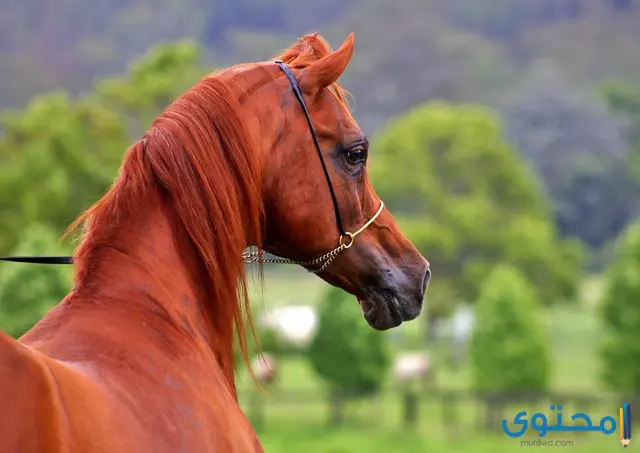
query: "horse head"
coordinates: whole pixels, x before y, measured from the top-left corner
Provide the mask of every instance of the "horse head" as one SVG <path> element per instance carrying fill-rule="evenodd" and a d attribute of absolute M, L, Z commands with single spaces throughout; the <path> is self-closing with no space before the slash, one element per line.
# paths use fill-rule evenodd
<path fill-rule="evenodd" d="M 323 280 L 356 296 L 369 325 L 382 331 L 419 316 L 430 276 L 429 264 L 416 248 L 402 233 L 393 217 L 376 194 L 368 175 L 369 143 L 348 109 L 345 92 L 336 82 L 347 67 L 354 49 L 353 35 L 349 36 L 339 49 L 332 51 L 324 39 L 316 34 L 303 37 L 273 62 L 236 66 L 227 72 L 233 83 L 242 85 L 243 100 L 260 155 L 265 229 L 262 246 L 266 251 L 304 264 L 319 275 Z M 325 256 L 332 251 L 336 251 L 329 264 L 318 269 L 310 266 L 317 257 Z M 300 93 L 302 100 L 296 98 L 296 89 Z"/>

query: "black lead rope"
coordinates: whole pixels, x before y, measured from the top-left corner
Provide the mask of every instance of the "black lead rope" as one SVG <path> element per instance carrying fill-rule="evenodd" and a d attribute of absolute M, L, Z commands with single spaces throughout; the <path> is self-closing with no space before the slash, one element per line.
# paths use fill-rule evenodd
<path fill-rule="evenodd" d="M 336 219 L 338 229 L 341 236 L 345 236 L 345 231 L 343 227 L 337 200 L 333 187 L 322 153 L 320 145 L 318 140 L 306 105 L 296 79 L 287 66 L 280 60 L 276 60 L 275 62 L 286 75 L 291 85 L 293 91 L 302 109 L 307 121 L 315 146 L 317 152 L 321 162 L 325 177 L 327 181 L 333 203 Z"/>
<path fill-rule="evenodd" d="M 345 231 L 343 227 L 337 200 L 329 174 L 322 153 L 306 104 L 296 79 L 287 66 L 280 60 L 276 60 L 275 62 L 285 74 L 289 81 L 296 98 L 301 106 L 309 127 L 310 132 L 316 148 L 330 192 L 334 208 L 336 219 L 336 223 L 341 237 L 346 235 Z M 6 257 L 0 257 L 0 261 L 41 264 L 73 264 L 73 256 L 44 256 L 40 257 L 32 256 L 8 256 Z"/>
<path fill-rule="evenodd" d="M 73 256 L 41 256 L 37 257 L 33 256 L 12 256 L 10 257 L 0 257 L 0 261 L 17 262 L 23 263 L 46 264 L 73 264 Z"/>

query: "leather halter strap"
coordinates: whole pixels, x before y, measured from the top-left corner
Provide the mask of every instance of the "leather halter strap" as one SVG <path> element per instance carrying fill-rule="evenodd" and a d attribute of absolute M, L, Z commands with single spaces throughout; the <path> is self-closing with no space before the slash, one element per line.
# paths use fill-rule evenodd
<path fill-rule="evenodd" d="M 298 83 L 288 67 L 280 60 L 275 60 L 275 62 L 285 74 L 289 81 L 294 94 L 300 105 L 306 118 L 313 141 L 326 179 L 331 196 L 335 213 L 337 227 L 341 237 L 345 235 L 345 231 L 343 227 L 342 221 L 336 195 L 330 178 L 326 164 L 324 160 L 319 142 L 309 114 L 308 110 Z"/>

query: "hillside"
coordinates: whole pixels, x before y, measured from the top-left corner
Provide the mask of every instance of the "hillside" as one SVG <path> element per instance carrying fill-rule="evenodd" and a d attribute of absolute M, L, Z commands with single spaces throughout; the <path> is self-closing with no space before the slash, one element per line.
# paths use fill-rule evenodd
<path fill-rule="evenodd" d="M 380 126 L 390 117 L 424 100 L 441 99 L 498 103 L 537 60 L 548 59 L 576 83 L 589 87 L 611 76 L 637 82 L 640 66 L 640 47 L 627 45 L 640 39 L 640 15 L 633 0 L 477 0 L 472 3 L 464 0 L 405 0 L 398 2 L 375 0 L 325 0 L 321 2 L 303 2 L 291 0 L 179 0 L 153 2 L 149 0 L 91 1 L 63 0 L 53 3 L 0 1 L 0 107 L 22 106 L 32 94 L 60 87 L 77 94 L 88 89 L 96 76 L 123 72 L 129 62 L 156 42 L 190 38 L 199 40 L 207 50 L 206 65 L 212 67 L 248 60 L 266 59 L 301 34 L 310 31 L 321 31 L 336 47 L 350 30 L 356 33 L 357 52 L 344 83 L 355 96 L 358 117 L 364 129 L 370 132 Z"/>

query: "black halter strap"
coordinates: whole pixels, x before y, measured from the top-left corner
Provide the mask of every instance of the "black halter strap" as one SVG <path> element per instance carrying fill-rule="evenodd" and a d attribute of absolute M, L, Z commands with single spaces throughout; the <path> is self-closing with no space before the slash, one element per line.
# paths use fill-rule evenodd
<path fill-rule="evenodd" d="M 276 60 L 275 63 L 277 64 L 287 77 L 291 85 L 293 91 L 302 109 L 308 124 L 311 135 L 313 139 L 318 156 L 320 160 L 332 199 L 336 218 L 336 222 L 338 230 L 341 236 L 346 235 L 343 226 L 338 203 L 330 177 L 323 157 L 320 145 L 318 140 L 305 102 L 297 81 L 287 66 L 280 60 Z"/>
<path fill-rule="evenodd" d="M 336 195 L 324 160 L 319 142 L 316 134 L 305 102 L 297 81 L 286 64 L 279 60 L 274 61 L 285 74 L 289 81 L 295 96 L 301 106 L 309 127 L 310 132 L 328 185 L 334 208 L 337 227 L 341 237 L 345 237 L 346 233 L 343 226 Z M 4 261 L 41 264 L 73 264 L 73 256 L 24 256 L 20 257 L 16 256 L 12 257 L 0 257 L 0 261 Z"/>

